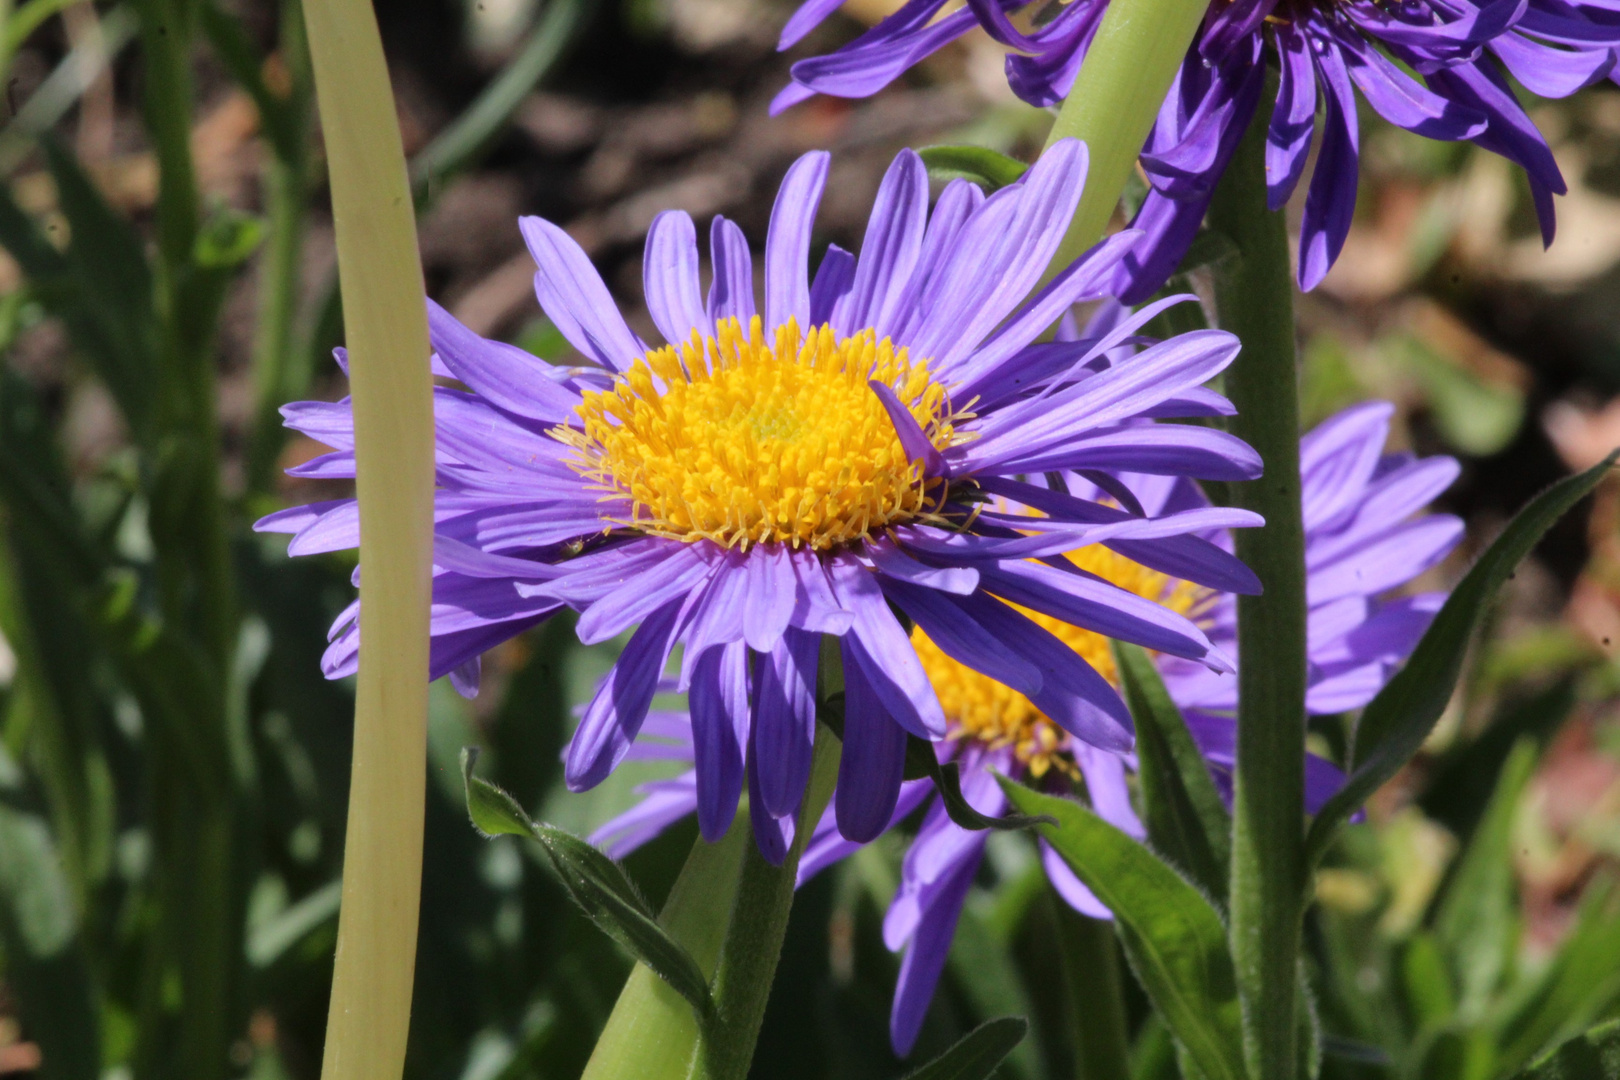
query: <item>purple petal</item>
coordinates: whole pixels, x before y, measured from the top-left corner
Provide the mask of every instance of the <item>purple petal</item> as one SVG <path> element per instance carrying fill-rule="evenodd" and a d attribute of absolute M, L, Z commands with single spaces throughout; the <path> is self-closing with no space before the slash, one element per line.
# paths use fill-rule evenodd
<path fill-rule="evenodd" d="M 812 325 L 807 261 L 813 220 L 824 188 L 830 155 L 823 151 L 813 151 L 802 156 L 791 166 L 783 180 L 773 207 L 767 236 L 765 278 L 766 303 L 764 324 L 767 333 L 795 318 L 802 332 Z"/>
<path fill-rule="evenodd" d="M 867 680 L 859 663 L 845 667 L 844 741 L 836 790 L 836 819 L 840 833 L 854 842 L 869 842 L 886 829 L 897 804 L 904 771 L 907 733 L 891 718 Z"/>
<path fill-rule="evenodd" d="M 742 739 L 746 734 L 748 720 L 747 659 L 745 646 L 736 644 L 708 649 L 697 661 L 689 695 L 693 757 L 697 782 L 697 810 L 700 832 L 705 841 L 715 843 L 725 834 L 735 814 L 743 779 Z"/>
<path fill-rule="evenodd" d="M 701 337 L 713 332 L 701 300 L 695 226 L 686 211 L 670 210 L 660 213 L 654 220 L 646 237 L 643 274 L 645 298 L 650 316 L 666 340 L 674 346 L 684 343 L 695 333 Z"/>
<path fill-rule="evenodd" d="M 713 322 L 726 318 L 736 318 L 746 330 L 755 313 L 754 288 L 751 254 L 744 233 L 735 223 L 721 216 L 716 216 L 711 223 L 710 250 L 713 274 L 707 305 L 708 321 Z"/>
<path fill-rule="evenodd" d="M 753 726 L 754 753 L 752 765 L 766 810 L 774 817 L 785 817 L 796 812 L 809 776 L 815 730 L 815 694 L 819 655 L 819 636 L 791 629 L 774 651 L 759 658 L 755 679 Z"/>
<path fill-rule="evenodd" d="M 647 350 L 630 330 L 584 250 L 560 228 L 536 216 L 520 218 L 519 227 L 537 265 L 536 292 L 542 308 L 560 332 L 579 351 L 612 371 L 624 371 Z"/>
<path fill-rule="evenodd" d="M 571 792 L 585 791 L 601 782 L 623 758 L 646 715 L 674 641 L 682 603 L 676 599 L 643 620 L 592 699 L 568 747 L 565 766 L 565 780 Z"/>

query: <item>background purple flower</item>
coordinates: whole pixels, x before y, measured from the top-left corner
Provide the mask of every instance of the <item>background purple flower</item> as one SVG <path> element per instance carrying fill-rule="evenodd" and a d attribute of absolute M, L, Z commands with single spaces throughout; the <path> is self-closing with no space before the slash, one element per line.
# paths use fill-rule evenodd
<path fill-rule="evenodd" d="M 844 835 L 868 840 L 886 828 L 899 795 L 907 736 L 942 739 L 946 718 L 891 604 L 951 647 L 956 658 L 1024 691 L 1077 740 L 1118 750 L 1131 745 L 1130 716 L 1107 680 L 1012 605 L 1227 671 L 1231 664 L 1186 617 L 1128 591 L 1030 558 L 1101 542 L 1215 589 L 1254 589 L 1254 576 L 1228 552 L 1194 533 L 1257 523 L 1250 513 L 1202 506 L 1152 518 L 1079 497 L 1034 513 L 983 507 L 985 493 L 1017 498 L 1023 474 L 1063 468 L 1237 480 L 1259 475 L 1259 458 L 1242 441 L 1202 426 L 1143 424 L 1144 417 L 1217 415 L 1231 406 L 1200 387 L 1233 360 L 1236 339 L 1216 330 L 1179 336 L 1108 367 L 1104 358 L 1154 313 L 1148 308 L 1096 340 L 1040 343 L 1035 339 L 1076 301 L 1103 295 L 1136 234 L 1114 236 L 1033 294 L 1083 190 L 1086 150 L 1072 140 L 1054 147 L 1022 181 L 987 198 L 965 181 L 948 186 L 931 212 L 926 167 L 910 150 L 897 156 L 878 193 L 859 258 L 834 246 L 808 275 L 810 229 L 828 169 L 826 153 L 805 154 L 785 176 L 766 237 L 763 305 L 756 307 L 750 251 L 737 225 L 718 217 L 710 230 L 711 283 L 703 298 L 695 226 L 683 212 L 661 214 L 647 237 L 644 278 L 649 312 L 669 345 L 653 349 L 631 332 L 584 253 L 561 229 L 536 217 L 523 220 L 542 308 L 592 367 L 557 369 L 516 348 L 476 336 L 435 305 L 429 315 L 437 368 L 468 388 L 436 390 L 437 484 L 431 672 L 472 691 L 482 652 L 567 606 L 579 610 L 578 636 L 589 644 L 630 633 L 620 657 L 586 709 L 567 751 L 565 778 L 574 791 L 597 785 L 631 752 L 676 644 L 685 646 L 675 687 L 689 693 L 698 818 L 703 836 L 715 840 L 730 826 L 746 776 L 756 836 L 768 857 L 781 859 L 811 767 L 821 635 L 839 639 L 848 696 L 835 818 Z M 341 499 L 270 515 L 257 528 L 291 533 L 293 555 L 351 548 L 359 541 L 355 502 Z M 289 405 L 287 423 L 335 449 L 295 471 L 301 476 L 353 476 L 352 415 L 342 402 Z M 324 669 L 333 678 L 357 668 L 358 600 L 335 623 Z"/>
<path fill-rule="evenodd" d="M 1281 72 L 1267 130 L 1268 198 L 1274 210 L 1284 205 L 1300 181 L 1313 140 L 1320 148 L 1304 209 L 1299 258 L 1299 284 L 1310 290 L 1325 276 L 1343 246 L 1355 207 L 1360 135 L 1355 91 L 1388 122 L 1429 138 L 1471 141 L 1524 167 L 1547 244 L 1554 231 L 1553 195 L 1565 193 L 1566 185 L 1543 137 L 1513 95 L 1507 74 L 1541 97 L 1563 97 L 1613 74 L 1620 51 L 1620 17 L 1611 4 L 1594 0 L 1412 0 L 1391 4 L 1362 0 L 1223 0 L 1213 4 L 1162 107 L 1140 159 L 1151 186 L 1133 224 L 1147 234 L 1122 271 L 1121 297 L 1135 303 L 1156 291 L 1180 262 L 1199 226 L 1217 181 L 1260 104 L 1268 64 Z M 923 58 L 976 26 L 1010 49 L 1005 72 L 1014 92 L 1033 105 L 1052 106 L 1067 96 L 1107 7 L 1107 0 L 1080 0 L 1060 5 L 1020 0 L 978 0 L 933 22 L 945 0 L 909 0 L 899 10 L 841 49 L 794 64 L 793 81 L 772 103 L 778 111 L 818 93 L 854 98 L 872 94 Z M 837 6 L 822 0 L 807 0 L 784 28 L 779 48 L 795 44 Z M 1035 16 L 1036 29 L 1021 32 L 1008 17 L 1017 11 Z"/>
<path fill-rule="evenodd" d="M 1445 596 L 1434 592 L 1381 599 L 1438 563 L 1461 539 L 1462 523 L 1450 515 L 1421 513 L 1458 475 L 1454 459 L 1383 453 L 1392 405 L 1373 401 L 1344 410 L 1301 439 L 1301 462 L 1307 542 L 1310 668 L 1307 707 L 1312 714 L 1342 713 L 1366 705 L 1415 646 Z M 1073 741 L 1018 692 L 954 661 L 919 632 L 913 639 L 945 708 L 952 736 L 938 748 L 941 759 L 960 762 L 964 797 L 981 812 L 995 817 L 1007 809 L 995 772 L 1066 791 L 1080 778 L 1096 812 L 1133 836 L 1145 836 L 1125 782 L 1134 757 Z M 969 886 L 979 870 L 989 833 L 957 827 L 925 779 L 905 784 L 890 821 L 893 826 L 926 804 L 927 809 L 902 864 L 900 886 L 883 924 L 886 945 L 904 954 L 891 1016 L 891 1036 L 897 1053 L 909 1053 L 934 993 Z M 1229 795 L 1234 746 L 1237 680 L 1160 654 L 1159 667 L 1217 781 Z M 1173 581 L 1107 551 L 1080 552 L 1079 565 L 1194 614 L 1216 640 L 1236 650 L 1236 597 Z M 690 774 L 643 786 L 641 804 L 598 829 L 592 839 L 621 856 L 693 811 Z M 1150 515 L 1175 514 L 1205 501 L 1190 482 L 1137 475 L 1118 477 Z M 1075 909 L 1096 919 L 1112 916 L 1055 852 L 1040 841 L 1040 859 L 1053 888 Z M 802 882 L 860 846 L 839 835 L 829 815 L 814 833 L 799 868 Z M 1323 758 L 1307 755 L 1307 809 L 1312 812 L 1342 784 L 1342 774 Z M 691 738 L 676 714 L 669 716 L 648 756 L 682 760 Z M 1063 634 L 1066 645 L 1097 660 L 1107 642 L 1082 630 Z M 1064 479 L 1069 490 L 1086 492 L 1092 481 L 1073 474 Z"/>

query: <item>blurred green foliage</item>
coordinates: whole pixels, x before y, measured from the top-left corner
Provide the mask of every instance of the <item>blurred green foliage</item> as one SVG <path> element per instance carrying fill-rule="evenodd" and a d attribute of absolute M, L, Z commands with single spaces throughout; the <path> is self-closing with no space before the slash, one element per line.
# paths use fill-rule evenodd
<path fill-rule="evenodd" d="M 305 249 L 323 184 L 297 0 L 284 0 L 254 25 L 222 0 L 126 0 L 98 5 L 103 66 L 133 39 L 119 77 L 141 95 L 138 140 L 152 150 L 158 181 L 151 212 L 130 212 L 69 146 L 62 121 L 84 85 L 52 74 L 0 131 L 0 170 L 49 173 L 49 209 L 0 184 L 0 243 L 20 270 L 0 310 L 0 629 L 15 665 L 0 694 L 0 1013 L 41 1053 L 43 1078 L 296 1078 L 316 1076 L 333 949 L 348 768 L 349 688 L 319 675 L 325 628 L 352 595 L 344 557 L 289 561 L 282 540 L 252 535 L 250 522 L 277 503 L 281 403 L 307 394 L 341 323 L 335 285 L 312 276 Z M 1342 833 L 1317 881 L 1306 974 L 1320 1015 L 1324 1078 L 1585 1078 L 1615 1057 L 1612 1031 L 1582 1032 L 1620 1013 L 1620 892 L 1602 863 L 1576 891 L 1570 925 L 1555 942 L 1533 941 L 1517 861 L 1532 776 L 1568 719 L 1589 720 L 1620 690 L 1612 663 L 1569 626 L 1544 623 L 1489 635 L 1401 799 Z M 484 772 L 530 814 L 581 835 L 628 805 L 651 767 L 627 768 L 587 796 L 563 790 L 559 759 L 573 716 L 617 646 L 583 649 L 561 618 L 502 650 L 483 696 L 470 704 L 440 684 L 431 699 L 426 868 L 409 1075 L 440 1080 L 577 1077 L 630 969 L 630 959 L 573 904 L 537 846 L 512 836 L 483 840 L 467 822 L 458 757 L 465 745 L 485 748 Z M 1013 1047 L 997 1075 L 1028 1080 L 1090 1075 L 1100 1031 L 1125 1036 L 1134 1080 L 1179 1076 L 1177 1045 L 1147 1004 L 1165 986 L 1134 976 L 1112 934 L 1053 901 L 1027 834 L 994 835 L 916 1052 L 923 1061 L 959 1043 L 990 1056 L 1015 1041 L 992 1017 L 1028 1016 L 1031 1036 Z M 881 940 L 904 843 L 889 835 L 807 885 L 798 895 L 754 1070 L 770 1080 L 893 1078 L 906 1070 L 889 1052 L 887 1014 L 899 962 Z M 1361 337 L 1308 312 L 1302 409 L 1309 424 L 1375 391 L 1415 402 L 1419 434 L 1476 459 L 1513 459 L 1531 427 L 1532 392 L 1448 354 L 1422 326 L 1380 325 Z M 423 209 L 498 143 L 511 117 L 588 31 L 631 53 L 669 31 L 672 3 L 539 3 L 503 65 L 419 151 L 414 168 Z M 254 102 L 264 146 L 256 214 L 203 197 L 193 140 L 202 58 Z M 1220 857 L 1191 845 L 1213 813 L 1207 793 L 1185 772 L 1177 726 L 1156 720 L 1142 754 L 1156 846 L 1191 863 Z M 65 334 L 70 388 L 95 387 L 113 404 L 116 446 L 87 464 L 71 455 L 64 394 L 32 374 L 20 343 L 56 326 Z M 217 344 L 230 297 L 250 297 L 253 402 L 240 446 L 221 436 Z M 1376 132 L 1370 167 L 1447 189 L 1473 168 L 1469 151 Z M 1408 236 L 1409 276 L 1443 300 L 1458 212 L 1435 195 Z M 687 824 L 635 853 L 625 868 L 656 911 L 696 836 Z M 0 71 L 69 5 L 29 0 L 0 7 Z M 1030 112 L 996 102 L 956 136 L 1013 151 L 1032 126 Z M 543 356 L 562 351 L 555 327 L 534 318 L 518 340 Z M 1314 731 L 1324 753 L 1342 757 L 1346 729 L 1335 721 Z M 1095 1023 L 1101 1001 L 1118 1001 L 1117 1022 Z M 998 155 L 949 167 L 1002 168 Z"/>

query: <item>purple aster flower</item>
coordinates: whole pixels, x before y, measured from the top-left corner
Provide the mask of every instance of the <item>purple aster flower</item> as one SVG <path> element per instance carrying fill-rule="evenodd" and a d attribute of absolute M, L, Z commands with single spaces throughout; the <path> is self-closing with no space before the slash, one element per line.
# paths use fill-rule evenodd
<path fill-rule="evenodd" d="M 1310 147 L 1320 128 L 1319 156 L 1305 202 L 1298 280 L 1308 290 L 1323 278 L 1343 247 L 1355 206 L 1359 138 L 1355 89 L 1388 122 L 1433 139 L 1472 141 L 1521 165 L 1526 171 L 1546 244 L 1554 237 L 1553 195 L 1567 190 L 1549 148 L 1511 91 L 1504 71 L 1537 95 L 1558 98 L 1614 74 L 1620 51 L 1620 7 L 1603 0 L 1216 0 L 1208 13 L 1157 119 L 1140 159 L 1151 186 L 1133 224 L 1148 235 L 1122 270 L 1121 298 L 1134 303 L 1155 291 L 1182 260 L 1204 214 L 1216 183 L 1259 104 L 1268 63 L 1281 71 L 1267 134 L 1268 197 L 1273 210 L 1284 205 L 1301 179 Z M 1005 62 L 1008 82 L 1018 96 L 1036 106 L 1054 105 L 1067 95 L 1105 12 L 1108 0 L 969 0 L 966 7 L 936 19 L 946 0 L 911 0 L 843 49 L 794 64 L 793 81 L 772 103 L 777 112 L 818 93 L 847 97 L 869 96 L 926 56 L 978 25 L 1012 51 Z M 783 31 L 779 48 L 793 45 L 838 6 L 829 0 L 806 0 Z M 1026 33 L 1008 15 L 1017 12 L 1035 24 Z"/>
<path fill-rule="evenodd" d="M 1383 454 L 1392 406 L 1376 401 L 1347 409 L 1315 429 L 1300 442 L 1308 571 L 1308 712 L 1327 715 L 1359 708 L 1369 702 L 1415 645 L 1445 597 L 1438 592 L 1379 599 L 1438 563 L 1461 538 L 1462 523 L 1450 515 L 1420 513 L 1458 474 L 1455 460 Z M 950 732 L 937 754 L 961 764 L 964 797 L 980 811 L 994 817 L 1007 809 L 995 772 L 1068 793 L 1081 778 L 1094 810 L 1133 836 L 1145 836 L 1125 783 L 1132 756 L 1075 740 L 1019 691 L 959 663 L 920 626 L 912 640 L 943 706 Z M 900 888 L 884 920 L 885 942 L 903 957 L 891 1019 L 893 1046 L 902 1056 L 910 1051 L 936 988 L 969 886 L 978 871 L 989 833 L 965 830 L 951 821 L 928 780 L 906 782 L 891 818 L 891 827 L 927 804 L 917 836 L 903 859 Z M 1181 612 L 1209 628 L 1211 640 L 1236 649 L 1236 598 L 1141 565 L 1116 550 L 1091 545 L 1068 555 L 1076 568 Z M 1208 673 L 1162 653 L 1158 665 L 1220 787 L 1229 795 L 1234 752 L 1237 680 L 1232 673 Z M 621 856 L 694 810 L 690 773 L 644 786 L 644 801 L 598 830 L 593 839 Z M 1204 504 L 1200 493 L 1184 479 L 1124 474 L 1116 478 L 1151 516 L 1174 515 Z M 1093 918 L 1111 914 L 1043 840 L 1039 854 L 1051 885 L 1073 908 Z M 1030 611 L 1029 615 L 1111 681 L 1115 670 L 1106 638 Z M 837 833 L 830 814 L 814 832 L 799 869 L 801 883 L 860 846 Z M 1313 813 L 1342 784 L 1342 773 L 1322 758 L 1307 756 L 1307 809 Z M 670 714 L 648 756 L 690 761 L 691 728 Z M 1056 505 L 1089 487 L 1087 479 L 1071 474 L 1064 483 L 1070 494 L 1051 489 L 1029 494 L 1029 506 Z"/>
<path fill-rule="evenodd" d="M 1254 478 L 1261 463 L 1246 443 L 1202 426 L 1146 424 L 1146 417 L 1211 415 L 1231 407 L 1201 386 L 1235 357 L 1236 339 L 1216 331 L 1183 335 L 1101 370 L 1099 359 L 1137 331 L 1147 311 L 1097 341 L 1037 343 L 1037 336 L 1077 300 L 1103 295 L 1134 235 L 1112 237 L 1028 299 L 1079 200 L 1087 164 L 1083 145 L 1056 145 L 1022 182 L 987 198 L 970 183 L 948 185 L 931 213 L 926 168 L 914 152 L 901 152 L 881 184 L 859 257 L 833 246 L 809 277 L 810 230 L 829 157 L 808 153 L 785 176 L 766 237 L 763 309 L 756 307 L 748 246 L 737 225 L 717 217 L 709 234 L 713 277 L 704 302 L 694 224 L 680 211 L 660 215 L 646 239 L 645 300 L 666 346 L 647 346 L 628 327 L 584 253 L 561 229 L 536 217 L 520 223 L 537 265 L 537 294 L 548 317 L 593 367 L 557 368 L 511 346 L 477 337 L 435 305 L 429 320 L 438 369 L 466 387 L 436 389 L 437 483 L 430 675 L 472 692 L 482 652 L 569 606 L 586 644 L 630 634 L 622 653 L 584 713 L 566 754 L 565 782 L 576 791 L 598 784 L 632 751 L 675 645 L 685 646 L 675 687 L 689 694 L 697 812 L 703 836 L 714 840 L 729 827 L 746 776 L 756 835 L 768 857 L 780 858 L 810 770 L 821 636 L 838 639 L 849 696 L 835 820 L 845 836 L 869 840 L 887 826 L 900 793 L 906 737 L 944 738 L 947 718 L 891 604 L 952 646 L 958 659 L 1021 689 L 1081 743 L 1119 750 L 1131 745 L 1130 716 L 1107 680 L 1011 604 L 1224 671 L 1231 663 L 1185 615 L 1068 568 L 1030 560 L 1097 542 L 1215 589 L 1255 589 L 1253 574 L 1199 531 L 1257 523 L 1252 513 L 1204 507 L 1150 518 L 1079 497 L 1040 514 L 985 507 L 988 496 L 1023 488 L 1016 476 L 1056 469 L 1126 469 L 1177 477 Z M 359 521 L 352 499 L 274 513 L 256 527 L 295 534 L 288 550 L 298 555 L 356 547 Z M 349 404 L 297 403 L 284 410 L 289 425 L 336 449 L 293 471 L 300 476 L 354 476 Z M 358 601 L 337 619 L 323 666 L 331 678 L 357 670 Z"/>

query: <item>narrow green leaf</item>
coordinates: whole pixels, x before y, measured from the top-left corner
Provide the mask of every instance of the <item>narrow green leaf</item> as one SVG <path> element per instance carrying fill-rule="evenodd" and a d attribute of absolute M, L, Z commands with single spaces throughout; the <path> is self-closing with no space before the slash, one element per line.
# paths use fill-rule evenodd
<path fill-rule="evenodd" d="M 222 10 L 215 0 L 207 0 L 197 5 L 199 24 L 215 54 L 234 80 L 252 99 L 260 117 L 260 126 L 277 157 L 283 161 L 295 161 L 300 153 L 300 130 L 290 102 L 270 89 L 262 74 L 262 61 L 245 28 L 237 17 Z"/>
<path fill-rule="evenodd" d="M 1206 1080 L 1243 1080 L 1246 1076 L 1236 981 L 1223 922 L 1208 898 L 1150 850 L 1075 801 L 1039 793 L 1003 778 L 1002 786 L 1012 804 L 1025 814 L 1045 814 L 1058 822 L 1039 826 L 1039 832 L 1066 860 L 1078 876 L 1115 915 L 1117 929 L 1137 977 L 1167 1025 Z"/>
<path fill-rule="evenodd" d="M 480 752 L 476 747 L 465 747 L 461 753 L 461 763 L 466 792 L 469 815 L 475 828 L 486 838 L 502 835 L 515 835 L 533 838 L 534 824 L 512 796 L 500 788 L 472 775 Z"/>
<path fill-rule="evenodd" d="M 472 775 L 478 750 L 469 746 L 460 753 L 469 814 L 476 829 L 487 837 L 505 834 L 526 836 L 538 842 L 570 896 L 596 925 L 672 986 L 697 1012 L 701 1026 L 712 1016 L 714 1008 L 706 977 L 693 957 L 660 926 L 650 907 L 621 866 L 590 844 L 566 831 L 534 822 L 507 792 Z"/>
<path fill-rule="evenodd" d="M 953 1045 L 942 1054 L 906 1076 L 905 1080 L 983 1080 L 990 1077 L 1000 1063 L 1022 1042 L 1028 1031 L 1028 1023 L 1023 1017 L 1002 1017 L 985 1022 Z"/>
<path fill-rule="evenodd" d="M 1315 817 L 1307 836 L 1307 866 L 1314 866 L 1326 851 L 1337 829 L 1366 798 L 1392 776 L 1416 753 L 1451 698 L 1475 625 L 1513 569 L 1557 520 L 1592 490 L 1620 457 L 1618 450 L 1595 467 L 1558 482 L 1530 502 L 1491 545 L 1448 598 L 1406 664 L 1364 710 L 1355 734 L 1350 777 Z"/>
<path fill-rule="evenodd" d="M 1480 825 L 1459 860 L 1448 884 L 1434 922 L 1435 938 L 1449 958 L 1458 989 L 1458 1010 L 1469 1019 L 1491 999 L 1518 946 L 1518 902 L 1513 861 L 1515 847 L 1513 829 L 1520 798 L 1535 766 L 1537 754 L 1533 740 L 1525 738 L 1516 745 L 1499 776 L 1497 787 Z"/>
<path fill-rule="evenodd" d="M 1223 900 L 1229 876 L 1231 822 L 1205 762 L 1151 659 L 1141 647 L 1115 640 L 1114 651 L 1124 697 L 1136 722 L 1140 791 L 1145 824 L 1154 847 L 1182 869 L 1209 896 Z"/>
<path fill-rule="evenodd" d="M 1554 1050 L 1533 1062 L 1527 1068 L 1516 1075 L 1515 1080 L 1611 1080 L 1620 1075 L 1620 1020 L 1611 1020 L 1567 1041 Z"/>
<path fill-rule="evenodd" d="M 153 388 L 152 365 L 155 320 L 150 307 L 150 293 L 145 310 L 126 311 L 118 296 L 98 294 L 95 277 L 88 275 L 82 258 L 70 258 L 49 243 L 31 218 L 18 206 L 5 186 L 0 184 L 0 244 L 16 259 L 30 284 L 32 293 L 52 315 L 62 319 L 78 348 L 107 387 L 133 428 L 140 431 L 149 411 Z"/>
<path fill-rule="evenodd" d="M 413 187 L 419 200 L 427 193 L 429 184 L 442 182 L 466 168 L 494 143 L 520 105 L 553 68 L 582 24 L 587 6 L 583 0 L 550 0 L 533 30 L 499 74 L 487 85 L 476 100 L 412 159 L 410 166 Z"/>
<path fill-rule="evenodd" d="M 968 145 L 947 145 L 923 148 L 919 152 L 932 179 L 943 180 L 965 178 L 992 192 L 1008 185 L 1022 177 L 1029 167 L 1026 163 L 991 149 Z"/>
<path fill-rule="evenodd" d="M 1511 996 L 1499 1025 L 1500 1066 L 1503 1071 L 1517 1068 L 1561 1040 L 1577 1035 L 1620 1001 L 1620 972 L 1613 959 L 1620 954 L 1620 919 L 1617 915 L 1616 892 L 1612 882 L 1598 881 L 1588 888 L 1574 927 L 1545 968 Z"/>

